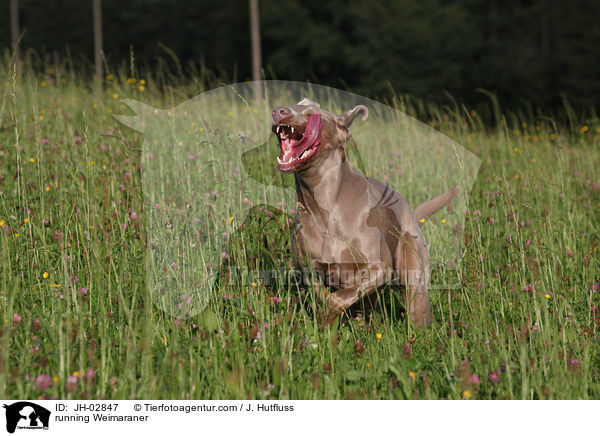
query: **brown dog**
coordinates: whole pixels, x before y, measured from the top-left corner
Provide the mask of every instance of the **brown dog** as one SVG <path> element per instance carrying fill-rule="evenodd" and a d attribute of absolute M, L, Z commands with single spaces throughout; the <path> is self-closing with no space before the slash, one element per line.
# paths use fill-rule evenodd
<path fill-rule="evenodd" d="M 455 188 L 417 207 L 414 212 L 403 198 L 391 188 L 378 180 L 365 176 L 349 164 L 346 157 L 346 142 L 350 136 L 348 129 L 356 117 L 361 115 L 364 122 L 369 112 L 365 106 L 359 105 L 338 117 L 322 109 L 317 103 L 305 99 L 290 107 L 277 107 L 272 111 L 273 131 L 278 138 L 282 154 L 277 158 L 279 170 L 286 173 L 294 173 L 296 189 L 297 216 L 292 238 L 293 257 L 298 266 L 308 263 L 314 271 L 319 272 L 330 291 L 325 297 L 330 311 L 327 320 L 330 325 L 336 316 L 381 286 L 399 277 L 407 290 L 407 306 L 411 320 L 417 326 L 427 326 L 431 320 L 428 289 L 430 271 L 427 245 L 419 227 L 419 221 L 449 203 L 456 194 Z"/>

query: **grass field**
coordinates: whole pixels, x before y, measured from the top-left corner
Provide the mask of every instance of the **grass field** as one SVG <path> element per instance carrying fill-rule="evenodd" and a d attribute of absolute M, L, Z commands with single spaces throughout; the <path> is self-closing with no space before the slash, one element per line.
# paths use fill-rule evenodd
<path fill-rule="evenodd" d="M 140 168 L 142 135 L 118 123 L 111 114 L 129 113 L 119 100 L 130 97 L 167 109 L 205 90 L 206 77 L 190 82 L 165 75 L 142 76 L 124 71 L 108 75 L 102 91 L 86 83 L 68 69 L 49 68 L 45 74 L 16 76 L 5 65 L 0 72 L 0 392 L 1 398 L 146 399 L 548 399 L 600 398 L 600 292 L 600 218 L 600 120 L 571 117 L 567 127 L 534 113 L 502 115 L 496 106 L 497 129 L 485 128 L 478 114 L 455 104 L 429 108 L 430 124 L 484 160 L 469 199 L 464 238 L 466 250 L 461 288 L 430 292 L 434 322 L 426 331 L 415 332 L 397 312 L 402 298 L 388 291 L 381 294 L 391 310 L 378 313 L 367 327 L 354 319 L 331 329 L 320 328 L 313 315 L 320 305 L 310 293 L 277 283 L 267 286 L 260 282 L 214 289 L 203 312 L 189 319 L 177 318 L 160 309 L 147 284 L 146 257 L 148 237 Z M 246 257 L 263 235 L 279 248 L 287 245 L 287 216 L 279 222 L 275 213 L 266 236 L 262 224 L 247 225 L 245 238 L 236 242 Z M 402 112 L 415 113 L 418 105 L 401 98 L 393 102 Z M 228 232 L 227 211 L 206 215 Z M 267 258 L 277 267 L 287 264 L 290 255 L 283 251 Z M 224 195 L 238 195 L 242 209 L 244 196 L 232 191 Z"/>

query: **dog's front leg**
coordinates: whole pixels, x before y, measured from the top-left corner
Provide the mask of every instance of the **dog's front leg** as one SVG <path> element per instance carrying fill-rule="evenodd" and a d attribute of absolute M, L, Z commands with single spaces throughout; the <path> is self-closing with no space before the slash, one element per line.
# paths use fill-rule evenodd
<path fill-rule="evenodd" d="M 389 266 L 382 264 L 373 264 L 354 272 L 353 278 L 350 282 L 351 286 L 338 290 L 327 295 L 327 304 L 329 311 L 326 321 L 327 325 L 331 326 L 337 317 L 360 299 L 370 294 L 391 280 L 393 271 Z"/>

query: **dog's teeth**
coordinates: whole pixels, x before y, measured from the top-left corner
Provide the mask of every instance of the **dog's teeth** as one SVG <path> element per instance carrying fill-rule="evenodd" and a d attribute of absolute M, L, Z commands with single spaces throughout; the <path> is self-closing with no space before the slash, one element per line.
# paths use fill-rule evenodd
<path fill-rule="evenodd" d="M 281 126 L 278 126 L 276 130 L 278 135 L 280 132 Z"/>
<path fill-rule="evenodd" d="M 301 159 L 305 157 L 311 156 L 315 151 L 317 149 L 313 148 L 310 148 L 302 152 L 302 154 L 298 157 Z"/>
<path fill-rule="evenodd" d="M 291 133 L 294 133 L 295 130 L 292 126 L 291 129 Z"/>
<path fill-rule="evenodd" d="M 277 162 L 280 164 L 284 163 L 283 162 L 278 156 L 277 158 Z"/>

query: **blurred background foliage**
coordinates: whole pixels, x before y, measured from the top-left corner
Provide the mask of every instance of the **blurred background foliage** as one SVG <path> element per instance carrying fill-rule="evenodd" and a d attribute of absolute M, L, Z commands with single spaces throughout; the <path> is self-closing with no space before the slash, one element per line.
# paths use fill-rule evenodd
<path fill-rule="evenodd" d="M 483 88 L 496 94 L 502 107 L 512 109 L 533 106 L 555 116 L 562 110 L 565 97 L 577 112 L 593 116 L 600 103 L 600 3 L 596 0 L 538 0 L 503 1 L 497 0 L 346 0 L 286 2 L 268 0 L 259 2 L 264 78 L 306 81 L 347 89 L 376 99 L 386 99 L 405 94 L 432 102 L 448 102 L 449 94 L 459 102 L 474 106 L 490 100 L 477 90 Z M 249 80 L 251 64 L 248 7 L 248 0 L 217 1 L 139 0 L 102 0 L 105 57 L 108 66 L 129 65 L 133 51 L 136 66 L 155 68 L 160 59 L 167 59 L 174 71 L 184 76 L 209 71 L 218 78 L 213 84 Z M 23 52 L 34 50 L 41 66 L 56 59 L 68 59 L 79 69 L 93 71 L 92 1 L 66 0 L 19 0 Z M 10 49 L 9 1 L 0 2 L 0 49 Z"/>

